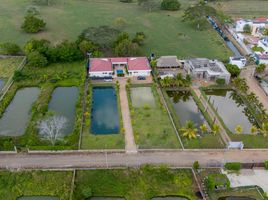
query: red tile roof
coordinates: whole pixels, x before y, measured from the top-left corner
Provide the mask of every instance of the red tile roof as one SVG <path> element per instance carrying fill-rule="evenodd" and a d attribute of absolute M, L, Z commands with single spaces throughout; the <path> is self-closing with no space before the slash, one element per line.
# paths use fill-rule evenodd
<path fill-rule="evenodd" d="M 113 71 L 112 63 L 127 63 L 128 67 L 128 70 L 149 70 L 151 69 L 148 61 L 146 57 L 127 57 L 123 58 L 117 57 L 119 58 L 94 58 L 90 59 L 90 63 L 89 72 L 108 71 Z"/>
<path fill-rule="evenodd" d="M 110 59 L 104 58 L 93 58 L 91 59 L 90 60 L 90 65 L 89 72 L 106 71 L 113 71 L 112 67 L 112 63 L 111 63 Z"/>
<path fill-rule="evenodd" d="M 128 61 L 128 70 L 150 70 L 150 66 L 148 61 L 146 57 L 138 57 L 134 58 L 129 58 Z"/>
<path fill-rule="evenodd" d="M 268 54 L 263 54 L 258 56 L 260 57 L 258 58 L 263 59 L 268 59 Z"/>
<path fill-rule="evenodd" d="M 254 21 L 268 21 L 268 18 L 264 17 L 258 17 L 260 18 L 255 18 Z"/>

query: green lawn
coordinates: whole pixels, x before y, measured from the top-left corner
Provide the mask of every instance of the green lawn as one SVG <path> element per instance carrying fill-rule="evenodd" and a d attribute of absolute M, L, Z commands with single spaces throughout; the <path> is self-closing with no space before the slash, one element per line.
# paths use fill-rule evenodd
<path fill-rule="evenodd" d="M 216 3 L 210 3 L 218 9 L 222 11 L 226 14 L 231 16 L 235 18 L 241 18 L 239 17 L 245 18 L 264 17 L 268 17 L 268 1 L 260 0 L 233 0 L 229 1 L 219 0 L 220 1 L 216 1 Z"/>
<path fill-rule="evenodd" d="M 91 190 L 93 196 L 110 196 L 125 197 L 126 200 L 148 200 L 156 196 L 174 195 L 178 195 L 187 197 L 192 200 L 197 199 L 194 194 L 195 188 L 194 180 L 192 174 L 191 170 L 182 169 L 172 170 L 168 169 L 164 167 L 157 168 L 153 168 L 149 166 L 145 166 L 140 169 L 135 169 L 101 170 L 79 171 L 77 173 L 75 185 L 76 184 L 74 195 L 74 200 L 82 200 L 87 199 L 81 194 L 86 190 Z"/>
<path fill-rule="evenodd" d="M 22 61 L 23 59 L 23 57 L 11 57 L 13 58 L 8 58 L 0 59 L 0 78 L 4 78 L 8 79 L 9 77 L 13 75 L 14 72 L 18 67 Z"/>
<path fill-rule="evenodd" d="M 19 148 L 29 147 L 31 149 L 76 149 L 78 144 L 79 132 L 81 124 L 81 115 L 82 117 L 81 103 L 80 101 L 83 94 L 83 81 L 85 77 L 84 72 L 84 62 L 75 62 L 73 63 L 57 64 L 53 64 L 48 66 L 44 68 L 31 68 L 26 66 L 22 71 L 28 76 L 26 80 L 14 83 L 5 96 L 0 105 L 0 117 L 2 116 L 5 110 L 9 104 L 12 100 L 17 90 L 24 87 L 35 86 L 40 88 L 41 92 L 37 100 L 34 104 L 32 108 L 32 116 L 29 122 L 24 135 L 20 137 L 13 138 L 9 137 L 0 137 L 0 149 L 3 150 L 13 149 L 13 145 L 15 145 Z M 48 109 L 48 105 L 51 98 L 52 93 L 55 88 L 61 86 L 76 86 L 80 89 L 79 96 L 76 106 L 76 120 L 74 129 L 72 134 L 66 136 L 64 140 L 58 142 L 57 146 L 52 146 L 48 141 L 42 140 L 38 137 L 37 122 L 44 117 Z"/>
<path fill-rule="evenodd" d="M 115 19 L 122 16 L 127 22 L 126 27 L 122 30 L 133 34 L 138 31 L 144 31 L 147 37 L 146 43 L 143 48 L 143 53 L 147 55 L 154 53 L 157 55 L 165 55 L 174 54 L 180 57 L 203 57 L 223 59 L 227 59 L 231 54 L 230 50 L 226 47 L 223 41 L 217 33 L 211 28 L 204 31 L 197 31 L 191 24 L 182 22 L 183 10 L 196 0 L 179 0 L 182 4 L 182 10 L 173 12 L 157 10 L 153 12 L 146 11 L 135 3 L 122 3 L 117 0 L 100 0 L 102 1 L 90 0 L 86 1 L 80 0 L 58 0 L 58 4 L 50 6 L 40 6 L 40 15 L 47 22 L 47 27 L 45 31 L 38 34 L 27 34 L 22 32 L 20 28 L 27 7 L 32 4 L 30 0 L 2 0 L 0 7 L 1 18 L 0 19 L 0 42 L 12 41 L 22 45 L 28 40 L 32 38 L 45 38 L 55 43 L 64 39 L 68 39 L 75 40 L 82 30 L 88 27 L 93 26 L 108 25 L 115 26 Z"/>
<path fill-rule="evenodd" d="M 132 125 L 135 139 L 137 145 L 141 148 L 180 148 L 180 144 L 167 112 L 165 108 L 160 101 L 160 98 L 155 86 L 149 86 L 147 87 L 151 87 L 155 100 L 155 106 L 151 106 L 147 105 L 141 108 L 132 106 L 129 88 L 128 91 L 129 102 L 130 108 L 132 121 Z"/>
<path fill-rule="evenodd" d="M 90 133 L 90 122 L 91 124 L 90 117 L 91 113 L 92 97 L 92 87 L 95 86 L 90 84 L 87 93 L 86 105 L 85 120 L 85 124 L 83 130 L 82 141 L 81 148 L 84 149 L 124 149 L 125 145 L 124 136 L 122 132 L 123 123 L 121 118 L 120 101 L 118 92 L 117 90 L 117 95 L 118 105 L 120 117 L 120 125 L 121 129 L 119 134 L 99 135 L 95 135 Z M 102 85 L 97 85 L 100 86 L 115 86 L 111 84 L 100 84 Z"/>
<path fill-rule="evenodd" d="M 0 171 L 0 195 L 1 199 L 10 200 L 16 200 L 17 197 L 24 196 L 30 196 L 34 195 L 39 196 L 55 196 L 60 197 L 61 200 L 69 200 L 71 187 L 72 172 L 55 172 L 57 171 L 51 172 L 36 171 L 28 172 L 12 172 Z"/>

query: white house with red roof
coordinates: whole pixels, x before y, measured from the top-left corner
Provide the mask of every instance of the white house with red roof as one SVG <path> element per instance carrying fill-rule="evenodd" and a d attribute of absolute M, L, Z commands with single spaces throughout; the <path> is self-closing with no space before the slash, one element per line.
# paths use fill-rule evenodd
<path fill-rule="evenodd" d="M 91 58 L 89 64 L 89 77 L 102 78 L 109 78 L 123 76 L 129 77 L 134 76 L 150 76 L 151 72 L 151 68 L 148 59 L 145 57 L 118 57 L 114 58 Z"/>

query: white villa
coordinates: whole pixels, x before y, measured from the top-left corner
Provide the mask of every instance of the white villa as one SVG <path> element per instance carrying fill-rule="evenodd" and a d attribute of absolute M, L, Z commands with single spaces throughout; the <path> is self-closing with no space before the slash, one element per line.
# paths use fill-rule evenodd
<path fill-rule="evenodd" d="M 268 36 L 267 36 L 262 39 L 258 41 L 258 46 L 263 48 L 264 49 L 264 53 L 265 51 L 268 55 Z"/>
<path fill-rule="evenodd" d="M 217 60 L 210 60 L 206 58 L 194 58 L 192 59 L 186 60 L 184 67 L 188 74 L 189 74 L 193 77 L 199 79 L 203 79 L 209 81 L 215 81 L 218 79 L 224 79 L 226 84 L 228 84 L 230 80 L 231 75 L 226 69 L 223 63 Z"/>
<path fill-rule="evenodd" d="M 261 18 L 256 18 L 252 20 L 238 19 L 236 22 L 236 26 L 235 28 L 236 32 L 244 32 L 244 27 L 245 25 L 249 25 L 251 28 L 251 35 L 258 37 L 261 37 L 262 35 L 263 30 L 266 28 L 268 28 L 268 18 L 267 18 L 259 17 Z"/>
<path fill-rule="evenodd" d="M 151 74 L 151 68 L 147 58 L 145 57 L 119 57 L 115 58 L 91 58 L 89 63 L 88 70 L 89 77 L 98 78 L 111 78 L 119 76 L 125 76 L 129 77 L 134 76 L 150 76 Z"/>
<path fill-rule="evenodd" d="M 233 65 L 235 65 L 239 67 L 241 69 L 246 66 L 247 61 L 245 57 L 241 56 L 242 57 L 230 57 L 229 59 L 229 63 Z"/>

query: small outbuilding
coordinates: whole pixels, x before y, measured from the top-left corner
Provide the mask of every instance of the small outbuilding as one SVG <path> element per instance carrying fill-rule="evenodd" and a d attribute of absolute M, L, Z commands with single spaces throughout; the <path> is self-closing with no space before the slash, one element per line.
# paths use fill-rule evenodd
<path fill-rule="evenodd" d="M 179 68 L 181 66 L 181 62 L 178 60 L 177 56 L 161 56 L 161 57 L 157 59 L 157 68 Z"/>
<path fill-rule="evenodd" d="M 239 67 L 241 69 L 246 66 L 247 61 L 245 57 L 241 56 L 239 57 L 230 57 L 229 59 L 229 63 L 233 65 L 235 65 Z"/>

